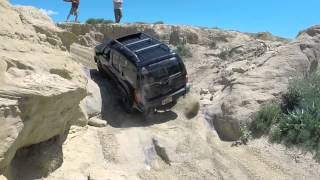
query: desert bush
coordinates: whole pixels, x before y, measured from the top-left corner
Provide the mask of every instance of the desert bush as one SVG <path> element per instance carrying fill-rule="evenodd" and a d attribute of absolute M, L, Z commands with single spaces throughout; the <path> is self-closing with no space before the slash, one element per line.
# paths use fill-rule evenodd
<path fill-rule="evenodd" d="M 231 37 L 231 36 L 226 34 L 220 33 L 218 33 L 214 35 L 209 35 L 209 41 L 210 39 L 209 46 L 211 49 L 215 49 L 217 48 L 217 44 L 220 43 L 226 43 L 230 40 L 227 39 Z"/>
<path fill-rule="evenodd" d="M 278 105 L 272 104 L 273 105 L 268 105 L 264 107 L 255 115 L 255 119 L 251 124 L 249 128 L 255 135 L 268 134 L 270 130 L 272 125 L 278 122 L 282 112 L 281 111 L 280 107 Z"/>
<path fill-rule="evenodd" d="M 135 24 L 148 24 L 150 23 L 139 21 L 135 22 L 133 23 Z"/>
<path fill-rule="evenodd" d="M 183 43 L 179 43 L 176 47 L 175 51 L 179 56 L 184 57 L 192 57 L 192 53 L 189 47 L 185 46 L 187 45 Z"/>
<path fill-rule="evenodd" d="M 228 60 L 230 56 L 230 51 L 227 49 L 218 54 L 218 57 L 223 60 Z"/>
<path fill-rule="evenodd" d="M 217 42 L 216 41 L 212 41 L 209 43 L 209 47 L 212 49 L 216 49 L 217 47 Z"/>
<path fill-rule="evenodd" d="M 101 18 L 88 18 L 90 19 L 86 20 L 86 24 L 96 25 L 99 24 L 109 24 L 114 23 L 114 21 Z"/>
<path fill-rule="evenodd" d="M 269 133 L 271 142 L 283 143 L 288 146 L 296 146 L 304 150 L 314 153 L 316 159 L 320 161 L 320 74 L 316 73 L 307 78 L 301 79 L 296 79 L 290 82 L 288 92 L 282 96 L 282 110 L 281 112 L 279 106 L 273 105 L 266 106 L 259 111 L 255 119 L 250 126 L 250 130 L 253 132 Z"/>
<path fill-rule="evenodd" d="M 162 21 L 157 21 L 152 24 L 164 24 L 164 22 Z"/>
<path fill-rule="evenodd" d="M 288 113 L 291 111 L 300 104 L 301 100 L 301 93 L 298 88 L 294 87 L 294 85 L 290 85 L 287 92 L 284 95 L 283 93 L 281 107 L 283 112 Z"/>

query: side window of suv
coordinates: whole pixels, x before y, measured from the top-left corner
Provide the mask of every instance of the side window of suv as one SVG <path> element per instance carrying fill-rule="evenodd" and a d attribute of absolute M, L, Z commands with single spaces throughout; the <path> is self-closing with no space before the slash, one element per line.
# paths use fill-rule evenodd
<path fill-rule="evenodd" d="M 117 70 L 119 73 L 120 71 L 120 63 L 119 58 L 120 60 L 119 56 L 121 55 L 117 52 L 118 51 L 112 50 L 112 65 L 116 71 Z"/>
<path fill-rule="evenodd" d="M 137 78 L 137 70 L 133 63 L 128 60 L 127 58 L 123 57 L 123 60 L 121 66 L 122 64 L 122 71 L 123 75 L 127 80 L 133 84 L 136 84 Z"/>
<path fill-rule="evenodd" d="M 124 56 L 118 52 L 114 50 L 112 50 L 112 65 L 117 72 L 127 80 L 134 84 L 136 84 L 137 76 L 137 71 L 135 66 Z"/>
<path fill-rule="evenodd" d="M 110 54 L 111 52 L 109 48 L 105 48 L 103 54 L 103 55 L 108 62 L 110 59 Z"/>

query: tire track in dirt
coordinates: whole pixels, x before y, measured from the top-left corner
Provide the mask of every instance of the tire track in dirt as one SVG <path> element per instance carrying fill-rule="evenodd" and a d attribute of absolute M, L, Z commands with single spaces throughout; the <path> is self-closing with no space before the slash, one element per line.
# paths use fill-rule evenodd
<path fill-rule="evenodd" d="M 231 147 L 226 144 L 222 143 L 217 143 L 215 139 L 209 137 L 209 144 L 213 150 L 213 154 L 218 153 L 222 157 L 218 160 L 222 161 L 225 160 L 230 162 L 231 166 L 230 171 L 235 172 L 235 176 L 238 178 L 240 174 L 234 169 L 240 169 L 242 173 L 247 174 L 247 179 L 292 179 L 292 177 L 283 169 L 279 166 L 275 166 L 274 163 L 269 163 L 269 161 L 264 159 L 258 154 L 253 153 L 242 147 Z"/>

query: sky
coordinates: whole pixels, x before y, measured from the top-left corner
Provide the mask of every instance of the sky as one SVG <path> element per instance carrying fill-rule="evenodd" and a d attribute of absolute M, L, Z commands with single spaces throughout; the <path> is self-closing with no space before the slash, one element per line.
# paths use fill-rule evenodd
<path fill-rule="evenodd" d="M 133 0 L 124 0 L 123 11 L 123 17 L 122 22 L 150 22 L 162 21 L 168 24 L 181 24 L 208 27 L 214 27 L 245 32 L 270 32 L 276 35 L 288 38 L 294 38 L 298 32 L 313 25 L 320 24 L 320 0 L 227 0 Z M 112 0 L 80 0 L 79 19 L 82 22 L 89 18 L 97 18 L 114 19 Z M 57 22 L 65 21 L 67 15 L 70 9 L 70 4 L 60 0 L 11 0 L 11 4 L 22 5 L 31 5 L 41 9 L 48 14 Z"/>

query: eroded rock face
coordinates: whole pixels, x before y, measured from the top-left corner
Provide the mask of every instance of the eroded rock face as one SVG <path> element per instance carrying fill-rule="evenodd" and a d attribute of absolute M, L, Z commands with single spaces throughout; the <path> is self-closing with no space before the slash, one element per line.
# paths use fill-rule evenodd
<path fill-rule="evenodd" d="M 299 31 L 298 38 L 299 39 L 309 39 L 320 35 L 320 25 L 315 25 L 317 26 L 314 26 L 300 32 Z"/>
<path fill-rule="evenodd" d="M 100 42 L 104 39 L 117 38 L 127 35 L 139 32 L 144 32 L 150 35 L 170 44 L 175 45 L 182 43 L 197 44 L 208 44 L 210 40 L 208 38 L 211 30 L 200 28 L 188 26 L 179 26 L 159 24 L 118 24 L 98 25 L 94 26 L 87 24 L 58 24 L 59 27 L 67 31 L 75 34 L 79 39 L 78 43 L 84 46 L 91 46 L 98 42 Z"/>
<path fill-rule="evenodd" d="M 1 20 L 2 24 L 0 28 L 0 138 L 0 173 L 10 166 L 11 161 L 14 157 L 17 150 L 21 148 L 39 143 L 60 135 L 66 132 L 72 124 L 77 124 L 81 121 L 86 121 L 86 117 L 79 106 L 80 101 L 86 96 L 86 85 L 87 81 L 79 65 L 73 61 L 69 54 L 57 48 L 62 40 L 56 37 L 58 45 L 54 46 L 50 45 L 46 39 L 59 33 L 60 31 L 47 16 L 30 7 L 17 7 L 13 8 L 6 0 L 0 0 L 0 4 Z"/>
<path fill-rule="evenodd" d="M 142 31 L 163 41 L 169 44 L 173 47 L 181 43 L 185 44 L 189 48 L 193 55 L 191 58 L 183 57 L 189 73 L 189 78 L 193 86 L 194 91 L 201 94 L 201 104 L 209 123 L 212 124 L 222 140 L 232 141 L 238 139 L 241 135 L 240 126 L 241 122 L 251 121 L 252 115 L 264 104 L 275 100 L 280 97 L 287 87 L 289 79 L 296 76 L 302 76 L 314 71 L 317 67 L 319 58 L 318 49 L 319 43 L 309 35 L 316 36 L 318 27 L 312 28 L 301 33 L 299 40 L 293 41 L 274 36 L 269 33 L 258 33 L 254 34 L 242 33 L 234 31 L 226 31 L 219 29 L 211 29 L 183 26 L 158 25 L 146 24 L 126 24 L 122 25 L 114 24 L 93 26 L 86 24 L 58 24 L 61 28 L 75 34 L 80 39 L 86 39 L 88 40 L 80 45 L 91 47 L 102 39 L 98 40 L 92 34 L 96 33 L 102 34 L 104 38 L 117 38 L 125 35 Z M 82 57 L 88 51 L 77 45 L 73 45 L 71 49 L 72 54 L 77 54 Z M 200 93 L 203 88 L 208 89 L 208 93 Z"/>
<path fill-rule="evenodd" d="M 245 63 L 236 69 L 233 63 L 226 65 L 227 69 L 234 71 L 226 75 L 225 79 L 229 80 L 228 83 L 221 84 L 221 81 L 217 81 L 215 92 L 212 99 L 213 103 L 207 109 L 207 119 L 212 122 L 222 140 L 229 140 L 233 141 L 238 139 L 241 135 L 240 130 L 240 122 L 247 122 L 252 120 L 252 115 L 259 110 L 262 105 L 280 98 L 282 93 L 286 91 L 288 85 L 289 79 L 296 77 L 302 77 L 314 72 L 318 68 L 320 48 L 319 43 L 320 37 L 315 34 L 312 37 L 309 32 L 309 37 L 303 35 L 302 33 L 301 38 L 288 44 L 280 46 L 272 51 L 268 51 L 262 55 L 252 60 L 249 69 L 244 66 L 249 62 Z M 220 83 L 223 87 L 218 88 Z M 307 31 L 317 31 L 308 29 Z"/>

